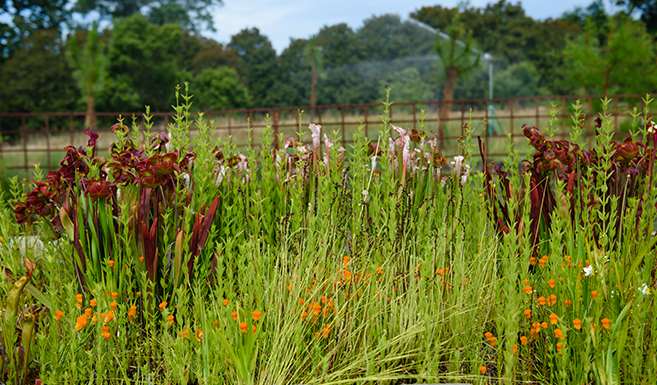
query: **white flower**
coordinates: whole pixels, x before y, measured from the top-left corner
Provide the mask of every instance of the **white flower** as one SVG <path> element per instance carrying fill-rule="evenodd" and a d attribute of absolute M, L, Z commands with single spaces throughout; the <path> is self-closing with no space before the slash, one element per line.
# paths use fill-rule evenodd
<path fill-rule="evenodd" d="M 584 267 L 583 270 L 585 274 L 585 276 L 592 276 L 594 274 L 594 270 L 592 265 L 587 266 L 589 267 Z"/>
<path fill-rule="evenodd" d="M 460 175 L 464 159 L 466 159 L 464 157 L 459 155 L 460 156 L 454 156 L 454 161 L 450 162 L 451 165 L 453 165 L 453 170 L 456 175 Z"/>
<path fill-rule="evenodd" d="M 655 133 L 655 126 L 656 126 L 654 122 L 650 121 L 649 121 L 647 125 L 647 129 L 648 133 L 652 134 Z"/>
<path fill-rule="evenodd" d="M 374 170 L 376 169 L 377 161 L 377 156 L 375 155 L 371 157 L 371 169 Z"/>
<path fill-rule="evenodd" d="M 650 289 L 645 282 L 639 289 L 640 292 L 645 295 L 650 295 Z"/>
<path fill-rule="evenodd" d="M 368 192 L 367 190 L 363 190 L 362 193 L 363 197 L 366 198 L 367 198 L 369 193 Z"/>
<path fill-rule="evenodd" d="M 313 140 L 313 148 L 316 153 L 319 150 L 320 142 L 321 125 L 311 124 L 313 123 L 309 124 L 309 127 L 312 133 L 311 135 Z"/>

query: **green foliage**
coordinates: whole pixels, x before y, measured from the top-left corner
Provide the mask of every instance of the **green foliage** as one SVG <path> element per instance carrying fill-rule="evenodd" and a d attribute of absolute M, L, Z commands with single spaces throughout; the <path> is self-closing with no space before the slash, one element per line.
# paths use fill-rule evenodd
<path fill-rule="evenodd" d="M 245 108 L 251 104 L 251 102 L 247 88 L 239 81 L 239 77 L 237 73 L 234 69 L 226 67 L 220 67 L 215 69 L 206 69 L 194 78 L 194 85 L 199 91 L 195 97 L 195 108 L 200 111 L 211 110 L 219 110 Z"/>
<path fill-rule="evenodd" d="M 112 19 L 131 16 L 135 14 L 144 14 L 148 16 L 149 21 L 159 25 L 170 23 L 179 24 L 185 28 L 196 31 L 199 24 L 210 30 L 214 30 L 212 18 L 210 10 L 217 5 L 221 5 L 224 1 L 220 0 L 101 0 L 77 0 L 73 8 L 77 12 L 84 14 L 92 12 L 98 12 L 102 18 Z"/>
<path fill-rule="evenodd" d="M 434 93 L 430 88 L 430 85 L 425 81 L 422 78 L 419 71 L 415 68 L 410 67 L 394 73 L 390 75 L 385 79 L 380 81 L 380 88 L 384 89 L 389 87 L 391 89 L 390 94 L 394 100 L 407 101 L 417 101 L 432 100 Z"/>
<path fill-rule="evenodd" d="M 109 63 L 105 91 L 100 98 L 99 109 L 106 111 L 133 111 L 141 109 L 145 100 L 151 100 L 151 108 L 155 111 L 161 111 L 169 108 L 173 101 L 173 95 L 170 91 L 170 84 L 180 83 L 184 79 L 192 78 L 189 73 L 181 69 L 177 62 L 176 48 L 184 39 L 184 34 L 180 25 L 172 24 L 167 24 L 160 26 L 150 23 L 145 16 L 137 14 L 126 18 L 114 19 L 108 55 Z"/>
<path fill-rule="evenodd" d="M 236 51 L 238 58 L 238 72 L 245 82 L 249 89 L 254 104 L 260 106 L 266 106 L 271 104 L 270 100 L 271 88 L 275 81 L 276 77 L 276 53 L 267 37 L 261 34 L 257 28 L 243 30 L 239 33 L 232 36 L 228 47 Z"/>
<path fill-rule="evenodd" d="M 5 112 L 77 111 L 78 92 L 64 53 L 66 45 L 55 30 L 47 30 L 32 33 L 23 40 L 23 45 L 5 62 L 0 67 L 0 111 Z"/>
<path fill-rule="evenodd" d="M 576 39 L 569 41 L 564 51 L 569 76 L 572 81 L 584 87 L 590 92 L 605 94 L 621 92 L 632 93 L 638 93 L 657 88 L 657 76 L 654 71 L 654 64 L 657 57 L 655 44 L 652 37 L 646 32 L 644 25 L 627 17 L 622 14 L 612 17 L 608 17 L 603 30 L 597 28 L 592 20 L 587 20 L 585 32 Z"/>

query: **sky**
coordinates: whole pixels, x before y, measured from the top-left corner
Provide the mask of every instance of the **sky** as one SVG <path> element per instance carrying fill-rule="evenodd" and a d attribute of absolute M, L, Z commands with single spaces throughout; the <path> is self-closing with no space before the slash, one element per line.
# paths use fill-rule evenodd
<path fill-rule="evenodd" d="M 380 15 L 388 13 L 396 13 L 404 20 L 414 11 L 424 6 L 433 6 L 438 4 L 444 7 L 453 7 L 459 4 L 457 0 L 432 1 L 428 0 L 277 0 L 224 0 L 224 5 L 214 9 L 214 24 L 217 32 L 206 31 L 201 34 L 226 44 L 232 35 L 246 28 L 256 27 L 269 38 L 277 52 L 281 53 L 289 44 L 291 38 L 307 38 L 318 32 L 323 26 L 346 23 L 355 30 L 362 25 L 364 20 L 374 15 Z M 577 6 L 586 7 L 594 0 L 526 0 L 521 3 L 527 14 L 536 19 L 555 18 Z M 479 0 L 471 0 L 470 5 L 474 7 L 483 7 L 491 1 Z M 518 1 L 510 0 L 514 4 Z"/>

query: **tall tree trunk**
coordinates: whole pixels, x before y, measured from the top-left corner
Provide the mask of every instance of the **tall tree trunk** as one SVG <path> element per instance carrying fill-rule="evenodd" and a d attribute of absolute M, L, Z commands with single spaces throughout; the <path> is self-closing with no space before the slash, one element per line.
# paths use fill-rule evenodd
<path fill-rule="evenodd" d="M 449 113 L 452 106 L 450 102 L 454 100 L 453 93 L 453 84 L 457 77 L 458 73 L 455 68 L 450 68 L 447 73 L 446 83 L 443 89 L 443 102 L 443 106 L 441 110 L 441 120 L 445 120 L 449 118 Z"/>
<path fill-rule="evenodd" d="M 311 95 L 310 104 L 312 108 L 311 109 L 311 120 L 313 120 L 315 111 L 315 108 L 317 104 L 316 91 L 315 91 L 317 79 L 317 75 L 314 61 L 312 62 L 311 63 Z"/>
<path fill-rule="evenodd" d="M 95 131 L 96 127 L 95 102 L 94 93 L 89 93 L 86 97 L 86 102 L 87 108 L 85 120 L 85 127 L 94 129 Z"/>

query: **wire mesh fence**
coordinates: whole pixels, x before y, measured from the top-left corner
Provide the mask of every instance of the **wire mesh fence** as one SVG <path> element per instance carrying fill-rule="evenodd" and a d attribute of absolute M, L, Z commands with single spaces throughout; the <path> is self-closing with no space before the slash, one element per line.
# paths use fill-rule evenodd
<path fill-rule="evenodd" d="M 470 122 L 474 137 L 480 136 L 487 144 L 488 158 L 493 159 L 505 156 L 509 137 L 517 146 L 525 144 L 521 125 L 526 124 L 544 129 L 551 123 L 558 129 L 556 137 L 567 138 L 571 128 L 575 102 L 579 101 L 582 112 L 586 114 L 586 127 L 583 135 L 592 146 L 595 135 L 595 120 L 603 110 L 603 95 L 568 95 L 466 100 L 410 102 L 394 103 L 389 108 L 388 114 L 393 124 L 409 129 L 419 129 L 423 124 L 426 131 L 438 138 L 438 149 L 446 156 L 456 155 L 459 149 L 458 141 L 464 134 L 464 123 Z M 342 105 L 301 106 L 214 111 L 205 111 L 203 116 L 206 121 L 214 124 L 216 138 L 229 139 L 239 147 L 259 146 L 263 130 L 268 124 L 277 135 L 298 137 L 303 141 L 310 141 L 308 123 L 314 123 L 322 125 L 322 131 L 339 142 L 348 150 L 357 129 L 361 126 L 366 137 L 376 142 L 381 133 L 384 108 L 383 104 L 346 104 Z M 0 113 L 0 163 L 9 175 L 29 178 L 35 163 L 45 170 L 57 169 L 68 145 L 78 146 L 86 144 L 87 138 L 84 134 L 86 112 L 42 112 L 36 113 Z M 627 136 L 633 120 L 632 111 L 643 111 L 645 95 L 608 95 L 607 114 L 611 116 L 618 137 Z M 92 127 L 93 131 L 99 133 L 98 148 L 106 151 L 114 139 L 110 127 L 120 115 L 129 126 L 133 121 L 143 129 L 145 121 L 143 113 L 98 112 L 94 114 L 97 127 Z M 174 112 L 153 112 L 153 132 L 167 131 L 173 121 Z M 192 124 L 191 134 L 196 135 L 196 126 Z M 193 112 L 193 118 L 197 120 L 199 112 Z"/>

